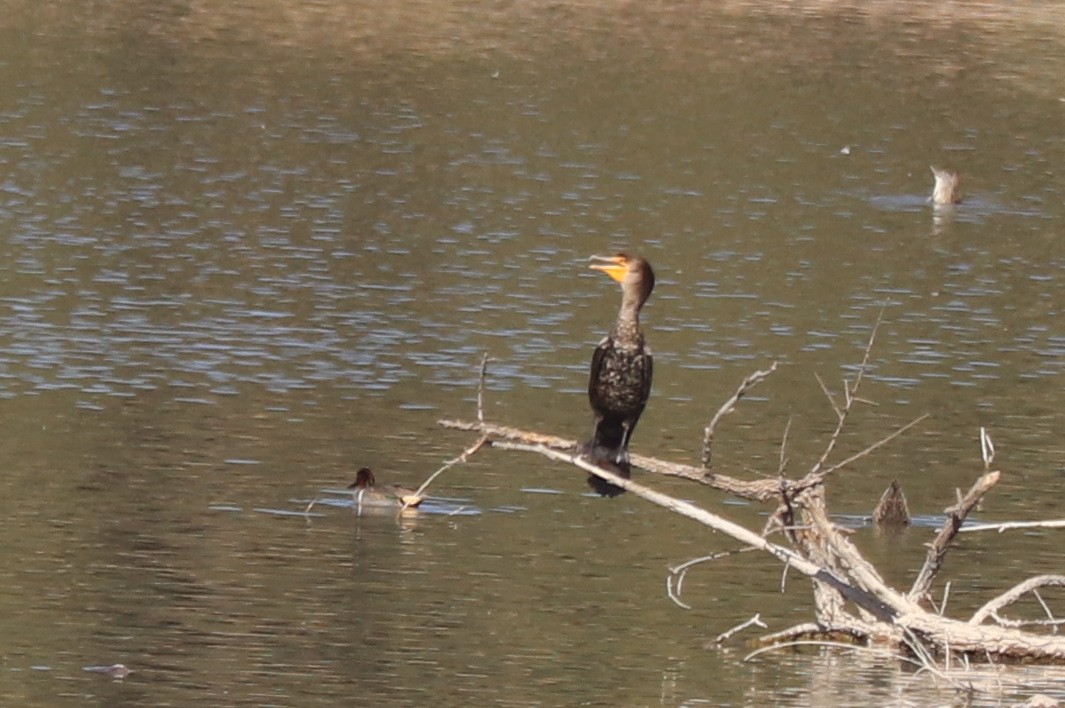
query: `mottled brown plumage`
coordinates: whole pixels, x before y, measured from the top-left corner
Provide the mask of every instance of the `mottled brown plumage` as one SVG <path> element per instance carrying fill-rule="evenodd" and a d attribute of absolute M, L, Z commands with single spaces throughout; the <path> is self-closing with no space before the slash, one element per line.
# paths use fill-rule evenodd
<path fill-rule="evenodd" d="M 639 312 L 654 288 L 654 272 L 643 258 L 619 254 L 611 257 L 595 257 L 596 262 L 589 266 L 605 273 L 622 286 L 622 300 L 616 321 L 609 335 L 600 342 L 593 355 L 588 388 L 589 399 L 595 418 L 593 436 L 583 448 L 594 462 L 608 465 L 613 471 L 627 477 L 629 473 L 628 444 L 649 397 L 652 383 L 653 365 L 651 353 L 646 346 L 639 322 Z M 593 476 L 588 481 L 599 493 L 611 496 L 621 493 L 619 488 Z"/>

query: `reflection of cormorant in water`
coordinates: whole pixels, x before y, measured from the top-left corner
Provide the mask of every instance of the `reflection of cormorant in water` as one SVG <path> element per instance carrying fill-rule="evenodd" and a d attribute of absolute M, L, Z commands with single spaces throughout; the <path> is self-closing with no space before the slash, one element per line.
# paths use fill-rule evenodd
<path fill-rule="evenodd" d="M 931 200 L 934 205 L 951 205 L 961 202 L 960 185 L 960 179 L 957 173 L 931 166 L 930 168 L 934 176 L 934 186 Z"/>
<path fill-rule="evenodd" d="M 649 264 L 642 258 L 620 254 L 612 257 L 594 257 L 595 262 L 590 267 L 603 272 L 622 285 L 622 301 L 615 324 L 609 335 L 600 342 L 593 355 L 588 389 L 590 403 L 595 415 L 595 425 L 592 438 L 583 447 L 582 452 L 595 463 L 624 477 L 631 473 L 627 449 L 633 432 L 650 394 L 652 379 L 652 357 L 639 326 L 639 312 L 654 288 L 654 274 Z M 625 491 L 591 474 L 588 481 L 591 487 L 603 496 L 615 496 Z"/>

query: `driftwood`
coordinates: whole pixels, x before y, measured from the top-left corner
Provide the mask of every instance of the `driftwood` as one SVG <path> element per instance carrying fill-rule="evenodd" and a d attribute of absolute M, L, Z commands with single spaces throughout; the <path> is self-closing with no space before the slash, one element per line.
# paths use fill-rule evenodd
<path fill-rule="evenodd" d="M 813 580 L 816 619 L 762 638 L 763 643 L 777 646 L 800 640 L 839 640 L 890 647 L 934 670 L 959 663 L 1017 660 L 1065 663 L 1065 637 L 1050 634 L 1060 622 L 1037 594 L 1040 587 L 1065 586 L 1065 576 L 1040 576 L 1021 583 L 988 602 L 969 619 L 950 619 L 933 606 L 930 593 L 952 544 L 971 510 L 996 485 L 1001 473 L 990 468 L 994 453 L 989 437 L 981 430 L 986 470 L 946 513 L 946 520 L 931 544 L 913 586 L 906 592 L 891 587 L 830 519 L 824 496 L 825 478 L 887 443 L 923 420 L 924 416 L 904 426 L 868 448 L 830 465 L 829 460 L 855 403 L 873 341 L 871 336 L 855 381 L 844 381 L 842 399 L 836 400 L 822 381 L 821 385 L 839 420 L 821 456 L 805 475 L 795 480 L 783 476 L 786 457 L 783 450 L 777 476 L 749 481 L 724 474 L 711 467 L 711 447 L 716 423 L 741 400 L 746 391 L 769 376 L 776 367 L 750 375 L 714 416 L 704 432 L 702 466 L 698 467 L 631 454 L 631 464 L 647 472 L 683 478 L 750 501 L 777 504 L 769 525 L 760 534 L 705 509 L 597 467 L 578 453 L 578 441 L 485 422 L 479 393 L 477 421 L 440 420 L 441 427 L 478 433 L 478 441 L 452 463 L 486 449 L 530 452 L 585 470 L 643 499 L 694 520 L 765 553 Z M 1025 624 L 1044 628 L 1042 633 L 1023 630 L 1019 623 L 1002 618 L 1001 611 L 1029 593 L 1042 603 L 1048 618 Z M 780 542 L 769 541 L 770 536 L 780 536 Z M 739 627 L 721 636 L 729 638 Z M 675 596 L 671 579 L 669 594 Z"/>

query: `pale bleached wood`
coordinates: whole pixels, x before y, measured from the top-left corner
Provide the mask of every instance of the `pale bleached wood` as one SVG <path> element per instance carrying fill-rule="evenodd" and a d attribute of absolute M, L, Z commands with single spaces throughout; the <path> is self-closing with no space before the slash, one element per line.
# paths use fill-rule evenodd
<path fill-rule="evenodd" d="M 922 601 L 928 597 L 934 578 L 941 568 L 950 544 L 961 528 L 969 513 L 988 491 L 995 486 L 1001 477 L 1001 473 L 997 471 L 990 471 L 981 476 L 964 496 L 952 507 L 946 510 L 947 518 L 943 526 L 929 547 L 925 561 L 907 596 L 916 601 Z"/>
<path fill-rule="evenodd" d="M 484 438 L 472 447 L 473 453 L 488 447 L 535 453 L 596 475 L 645 500 L 686 517 L 769 554 L 812 579 L 817 590 L 818 623 L 799 626 L 823 635 L 844 634 L 866 641 L 905 646 L 920 658 L 961 653 L 976 660 L 1008 659 L 1065 662 L 1065 637 L 1029 633 L 1014 628 L 982 625 L 951 619 L 923 609 L 916 601 L 923 596 L 912 590 L 907 595 L 892 588 L 828 518 L 821 485 L 800 488 L 779 479 L 743 483 L 718 474 L 708 476 L 698 468 L 633 455 L 632 463 L 642 469 L 685 478 L 723 490 L 734 486 L 768 498 L 787 496 L 802 521 L 789 531 L 796 548 L 785 547 L 707 510 L 599 468 L 579 456 L 573 440 L 481 422 L 441 421 L 444 427 L 478 432 Z M 981 496 L 998 480 L 995 472 L 981 478 L 954 510 L 963 518 L 971 506 L 973 493 Z M 942 532 L 951 535 L 936 546 L 938 559 L 956 531 L 950 521 Z M 856 606 L 860 615 L 851 614 L 847 607 Z"/>
<path fill-rule="evenodd" d="M 1015 602 L 1024 595 L 1032 592 L 1041 587 L 1060 587 L 1065 586 L 1065 576 L 1051 574 L 1038 576 L 1028 579 L 988 602 L 977 611 L 969 621 L 970 624 L 979 625 L 989 617 L 996 615 L 998 611 Z"/>

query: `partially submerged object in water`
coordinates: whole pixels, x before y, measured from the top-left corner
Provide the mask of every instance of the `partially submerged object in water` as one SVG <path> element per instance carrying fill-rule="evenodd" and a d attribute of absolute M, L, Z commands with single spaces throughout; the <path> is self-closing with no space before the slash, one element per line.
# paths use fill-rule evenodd
<path fill-rule="evenodd" d="M 907 501 L 897 480 L 893 480 L 882 496 L 873 513 L 873 520 L 879 528 L 895 529 L 900 528 L 910 524 L 911 518 Z"/>
<path fill-rule="evenodd" d="M 935 205 L 949 205 L 961 202 L 960 185 L 960 179 L 957 173 L 935 167 L 929 166 L 934 176 L 934 185 L 931 200 Z"/>

